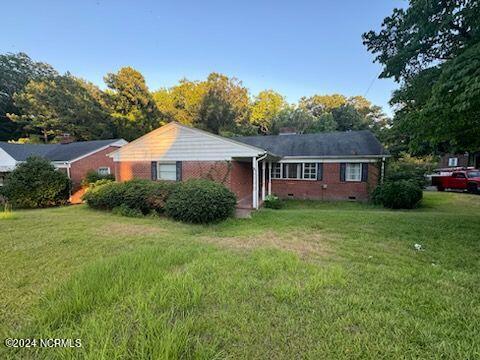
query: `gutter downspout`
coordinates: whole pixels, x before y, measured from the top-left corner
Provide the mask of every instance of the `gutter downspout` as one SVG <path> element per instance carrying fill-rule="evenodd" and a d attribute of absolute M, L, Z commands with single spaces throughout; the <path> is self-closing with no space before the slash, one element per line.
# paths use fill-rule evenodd
<path fill-rule="evenodd" d="M 67 175 L 70 180 L 71 180 L 71 170 L 70 172 L 71 167 L 71 163 L 69 162 L 68 161 L 67 168 Z M 70 198 L 72 195 L 72 188 L 71 187 L 69 192 L 70 194 Z"/>
<path fill-rule="evenodd" d="M 385 171 L 385 162 L 386 158 L 384 156 L 382 159 L 381 170 L 381 175 L 380 182 L 382 185 L 384 181 Z"/>
<path fill-rule="evenodd" d="M 266 200 L 265 199 L 265 164 L 266 163 L 262 162 L 262 201 Z M 257 161 L 260 162 L 266 158 L 267 157 L 267 153 L 264 154 L 264 155 L 260 157 Z M 258 200 L 257 202 L 257 209 L 258 207 Z"/>
<path fill-rule="evenodd" d="M 252 170 L 253 175 L 252 184 L 252 207 L 255 209 L 259 209 L 258 198 L 259 193 L 258 192 L 259 188 L 258 183 L 258 162 L 266 158 L 267 157 L 267 153 L 262 154 L 259 158 L 255 157 L 252 158 Z"/>

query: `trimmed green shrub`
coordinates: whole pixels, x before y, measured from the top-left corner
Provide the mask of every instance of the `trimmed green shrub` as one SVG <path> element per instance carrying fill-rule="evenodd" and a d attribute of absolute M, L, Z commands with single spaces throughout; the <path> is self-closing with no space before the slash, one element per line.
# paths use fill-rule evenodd
<path fill-rule="evenodd" d="M 208 223 L 220 221 L 225 219 L 232 215 L 236 205 L 236 197 L 234 193 L 221 184 L 212 181 L 196 179 L 194 180 L 189 180 L 179 184 L 174 190 L 166 202 L 165 210 L 168 215 L 177 220 L 193 223 Z"/>
<path fill-rule="evenodd" d="M 18 165 L 6 178 L 5 184 L 2 189 L 2 194 L 14 208 L 34 208 L 54 206 L 66 204 L 70 195 L 71 181 L 64 172 L 56 170 L 54 166 L 48 160 L 38 157 L 29 157 L 26 161 Z"/>
<path fill-rule="evenodd" d="M 143 214 L 147 214 L 151 211 L 163 212 L 166 201 L 176 184 L 176 183 L 164 181 L 156 181 L 135 179 L 123 183 L 124 189 L 122 205 L 123 204 L 132 209 L 139 209 Z"/>
<path fill-rule="evenodd" d="M 372 194 L 372 201 L 377 204 L 382 204 L 384 207 L 396 209 L 411 209 L 417 206 L 423 196 L 422 189 L 417 182 L 409 180 L 400 180 L 398 181 L 388 181 L 381 185 L 377 186 L 377 187 Z"/>
<path fill-rule="evenodd" d="M 264 202 L 264 206 L 267 208 L 275 209 L 279 209 L 283 207 L 283 201 L 276 196 L 272 195 L 267 195 L 265 198 Z"/>
<path fill-rule="evenodd" d="M 83 198 L 89 206 L 93 208 L 110 210 L 123 205 L 128 208 L 137 210 L 146 215 L 152 211 L 163 212 L 166 201 L 176 183 L 166 182 L 156 182 L 149 180 L 134 179 L 126 182 L 120 183 L 101 180 L 93 184 L 84 195 Z"/>
<path fill-rule="evenodd" d="M 88 189 L 82 198 L 90 207 L 98 209 L 107 210 L 111 210 L 116 207 L 122 205 L 124 196 L 124 187 L 123 183 L 118 183 L 109 181 L 109 182 L 102 184 L 96 184 Z"/>
<path fill-rule="evenodd" d="M 113 181 L 109 179 L 102 179 L 95 182 L 89 184 L 89 187 L 90 189 L 95 187 L 110 183 L 114 182 Z"/>
<path fill-rule="evenodd" d="M 88 171 L 85 177 L 82 181 L 82 185 L 87 185 L 95 183 L 101 180 L 104 180 L 115 181 L 115 176 L 112 174 L 102 175 L 97 172 L 98 171 L 91 170 L 89 171 Z"/>

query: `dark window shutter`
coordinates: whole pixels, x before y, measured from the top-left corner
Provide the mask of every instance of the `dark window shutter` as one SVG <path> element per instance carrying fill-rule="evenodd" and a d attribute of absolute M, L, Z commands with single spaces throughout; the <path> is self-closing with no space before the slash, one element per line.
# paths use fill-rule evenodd
<path fill-rule="evenodd" d="M 157 162 L 153 161 L 151 163 L 151 179 L 153 180 L 157 180 Z"/>
<path fill-rule="evenodd" d="M 317 163 L 317 180 L 322 180 L 323 178 L 323 163 Z"/>
<path fill-rule="evenodd" d="M 176 161 L 176 181 L 182 181 L 182 161 Z"/>
<path fill-rule="evenodd" d="M 368 163 L 362 163 L 362 174 L 361 181 L 363 182 L 367 182 L 368 180 Z"/>
<path fill-rule="evenodd" d="M 340 163 L 340 181 L 345 182 L 346 165 L 346 163 Z"/>

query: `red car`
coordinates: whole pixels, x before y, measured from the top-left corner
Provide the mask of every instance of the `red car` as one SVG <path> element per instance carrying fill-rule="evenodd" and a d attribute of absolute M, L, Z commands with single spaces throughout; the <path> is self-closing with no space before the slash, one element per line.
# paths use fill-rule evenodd
<path fill-rule="evenodd" d="M 480 170 L 475 169 L 471 168 L 465 168 L 461 169 L 454 169 L 456 170 L 449 169 L 445 171 L 441 171 L 444 169 L 438 169 L 439 175 L 432 175 L 432 185 L 437 187 L 438 191 L 444 191 L 447 189 L 466 190 L 471 193 L 479 193 L 480 187 Z"/>

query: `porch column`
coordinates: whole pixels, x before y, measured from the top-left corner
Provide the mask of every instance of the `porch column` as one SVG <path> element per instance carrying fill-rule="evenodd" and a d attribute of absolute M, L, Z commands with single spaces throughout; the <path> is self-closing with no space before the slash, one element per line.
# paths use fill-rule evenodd
<path fill-rule="evenodd" d="M 262 161 L 262 201 L 266 200 L 265 199 L 265 190 L 266 172 L 266 162 L 264 161 Z"/>
<path fill-rule="evenodd" d="M 253 177 L 252 182 L 252 206 L 254 209 L 258 209 L 258 162 L 255 156 L 252 159 L 252 173 Z"/>
<path fill-rule="evenodd" d="M 269 167 L 269 171 L 268 188 L 268 195 L 271 195 L 271 187 L 272 171 L 272 162 L 270 162 L 268 163 Z"/>

